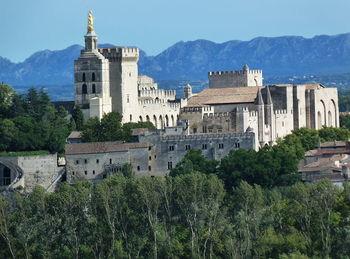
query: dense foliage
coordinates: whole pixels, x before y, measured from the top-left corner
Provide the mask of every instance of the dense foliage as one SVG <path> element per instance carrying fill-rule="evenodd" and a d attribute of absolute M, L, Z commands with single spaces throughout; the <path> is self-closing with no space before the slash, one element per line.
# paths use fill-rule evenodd
<path fill-rule="evenodd" d="M 292 186 L 270 189 L 264 189 L 257 185 L 250 185 L 244 181 L 227 193 L 222 181 L 213 174 L 192 173 L 173 177 L 135 178 L 116 175 L 96 185 L 85 182 L 80 182 L 73 185 L 63 185 L 56 193 L 47 193 L 38 186 L 27 198 L 16 194 L 9 196 L 0 196 L 0 258 L 239 258 L 347 258 L 350 253 L 350 184 L 345 184 L 343 190 L 326 181 L 310 184 L 298 183 Z"/>
<path fill-rule="evenodd" d="M 12 88 L 6 85 L 0 85 L 0 152 L 7 151 L 24 151 L 45 150 L 62 153 L 64 152 L 64 147 L 65 139 L 69 133 L 70 126 L 68 122 L 65 118 L 67 113 L 62 107 L 57 111 L 51 104 L 48 96 L 43 90 L 38 91 L 34 88 L 30 88 L 26 94 L 20 95 L 13 92 Z"/>
<path fill-rule="evenodd" d="M 112 141 L 132 141 L 132 129 L 137 128 L 144 128 L 155 129 L 154 125 L 150 122 L 140 122 L 134 123 L 132 122 L 126 123 L 122 125 L 122 117 L 119 113 L 115 112 L 110 112 L 112 113 L 105 114 L 101 120 L 101 121 L 96 117 L 88 119 L 83 127 L 82 136 L 83 143 L 84 142 Z"/>

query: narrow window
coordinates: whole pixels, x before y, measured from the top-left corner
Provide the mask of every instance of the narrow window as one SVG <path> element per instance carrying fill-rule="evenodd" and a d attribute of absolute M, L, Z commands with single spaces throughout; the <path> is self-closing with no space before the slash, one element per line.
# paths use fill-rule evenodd
<path fill-rule="evenodd" d="M 86 76 L 84 72 L 82 76 L 82 81 L 85 82 L 86 82 Z"/>
<path fill-rule="evenodd" d="M 76 160 L 76 164 L 79 164 L 79 160 Z"/>
<path fill-rule="evenodd" d="M 148 166 L 148 170 L 151 171 L 151 166 Z"/>
<path fill-rule="evenodd" d="M 149 156 L 149 160 L 152 160 L 152 158 L 153 157 Z"/>
<path fill-rule="evenodd" d="M 95 81 L 95 73 L 93 71 L 92 76 L 92 81 Z"/>
<path fill-rule="evenodd" d="M 96 164 L 99 164 L 99 159 L 96 159 Z"/>
<path fill-rule="evenodd" d="M 87 94 L 87 85 L 85 84 L 83 84 L 82 89 L 82 94 Z"/>
<path fill-rule="evenodd" d="M 219 144 L 219 149 L 223 149 L 224 148 L 224 144 L 222 143 Z"/>
<path fill-rule="evenodd" d="M 191 148 L 191 146 L 189 145 L 185 145 L 185 149 L 188 150 L 192 149 Z"/>
<path fill-rule="evenodd" d="M 95 175 L 95 170 L 93 170 L 93 175 Z"/>
<path fill-rule="evenodd" d="M 172 146 L 169 146 L 169 151 L 174 151 L 174 145 L 170 145 Z"/>
<path fill-rule="evenodd" d="M 207 149 L 207 144 L 202 144 L 202 149 L 205 150 Z"/>
<path fill-rule="evenodd" d="M 96 93 L 96 88 L 95 84 L 92 84 L 92 93 Z"/>
<path fill-rule="evenodd" d="M 112 159 L 111 158 L 109 162 L 110 162 L 111 165 L 112 163 Z"/>
<path fill-rule="evenodd" d="M 140 166 L 137 166 L 137 171 L 140 171 Z"/>
<path fill-rule="evenodd" d="M 158 158 L 156 157 L 158 156 L 154 155 L 154 159 Z"/>
<path fill-rule="evenodd" d="M 75 174 L 74 170 L 72 173 L 73 177 Z"/>
<path fill-rule="evenodd" d="M 87 171 L 84 171 L 85 175 L 87 175 Z"/>
<path fill-rule="evenodd" d="M 132 122 L 132 115 L 130 113 L 130 122 Z"/>
<path fill-rule="evenodd" d="M 168 168 L 169 170 L 172 169 L 172 161 L 169 161 L 168 164 Z"/>
<path fill-rule="evenodd" d="M 87 159 L 86 160 L 85 158 L 84 163 L 87 164 Z"/>
<path fill-rule="evenodd" d="M 149 145 L 148 150 L 151 150 L 152 147 L 150 146 Z"/>

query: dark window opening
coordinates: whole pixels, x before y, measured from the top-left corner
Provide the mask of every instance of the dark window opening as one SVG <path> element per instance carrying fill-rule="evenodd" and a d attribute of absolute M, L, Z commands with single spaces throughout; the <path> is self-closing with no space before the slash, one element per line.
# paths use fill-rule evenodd
<path fill-rule="evenodd" d="M 84 171 L 85 175 L 87 175 L 87 171 Z"/>
<path fill-rule="evenodd" d="M 82 81 L 85 82 L 86 82 L 86 76 L 84 72 L 82 76 Z"/>
<path fill-rule="evenodd" d="M 153 157 L 149 156 L 149 160 L 152 160 L 152 158 Z"/>
<path fill-rule="evenodd" d="M 73 177 L 75 174 L 74 170 L 72 173 Z"/>
<path fill-rule="evenodd" d="M 112 159 L 111 158 L 109 162 L 110 162 L 111 165 L 112 163 Z"/>
<path fill-rule="evenodd" d="M 172 146 L 169 146 L 169 151 L 174 151 L 174 145 L 170 145 Z"/>
<path fill-rule="evenodd" d="M 224 144 L 222 143 L 219 144 L 219 149 L 223 149 L 224 148 Z"/>
<path fill-rule="evenodd" d="M 137 171 L 140 171 L 140 166 L 137 166 Z"/>
<path fill-rule="evenodd" d="M 151 171 L 151 166 L 148 166 L 148 170 Z"/>
<path fill-rule="evenodd" d="M 92 81 L 95 81 L 95 73 L 93 71 L 92 76 Z"/>
<path fill-rule="evenodd" d="M 83 84 L 82 89 L 82 94 L 87 94 L 87 85 L 85 84 Z"/>
<path fill-rule="evenodd" d="M 150 146 L 149 145 L 148 150 L 151 150 L 152 147 Z"/>
<path fill-rule="evenodd" d="M 172 162 L 170 160 L 168 163 L 168 168 L 169 170 L 173 168 L 172 166 Z"/>
<path fill-rule="evenodd" d="M 96 159 L 96 163 L 99 164 L 99 159 Z"/>
<path fill-rule="evenodd" d="M 95 84 L 92 84 L 92 93 L 96 93 L 96 88 Z"/>
<path fill-rule="evenodd" d="M 76 164 L 79 164 L 79 160 L 76 160 Z"/>
<path fill-rule="evenodd" d="M 95 175 L 95 170 L 93 170 L 93 175 Z"/>
<path fill-rule="evenodd" d="M 191 148 L 191 146 L 189 145 L 185 145 L 185 149 L 188 150 L 192 149 Z"/>
<path fill-rule="evenodd" d="M 202 144 L 202 149 L 205 150 L 207 149 L 207 144 Z"/>
<path fill-rule="evenodd" d="M 84 163 L 87 164 L 87 159 L 86 160 L 85 158 Z"/>

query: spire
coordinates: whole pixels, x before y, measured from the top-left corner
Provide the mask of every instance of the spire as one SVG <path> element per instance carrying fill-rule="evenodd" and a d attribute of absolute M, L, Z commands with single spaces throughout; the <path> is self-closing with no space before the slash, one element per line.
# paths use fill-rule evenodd
<path fill-rule="evenodd" d="M 271 94 L 269 88 L 269 86 L 266 86 L 267 92 L 267 104 L 269 105 L 273 104 Z"/>
<path fill-rule="evenodd" d="M 90 11 L 89 10 L 88 15 L 87 33 L 85 36 L 85 51 L 92 51 L 97 50 L 97 36 L 94 30 L 93 24 L 93 20 L 92 11 Z"/>
<path fill-rule="evenodd" d="M 88 13 L 88 21 L 87 30 L 87 34 L 90 34 L 94 32 L 93 21 L 92 11 L 90 10 Z"/>
<path fill-rule="evenodd" d="M 261 88 L 259 88 L 258 93 L 258 98 L 257 96 L 258 100 L 258 105 L 264 105 L 264 104 L 261 92 Z"/>

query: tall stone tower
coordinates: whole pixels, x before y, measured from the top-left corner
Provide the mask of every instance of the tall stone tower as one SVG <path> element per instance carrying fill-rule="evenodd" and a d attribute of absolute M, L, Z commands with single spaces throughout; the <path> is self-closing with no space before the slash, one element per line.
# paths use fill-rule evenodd
<path fill-rule="evenodd" d="M 137 122 L 139 113 L 138 98 L 138 67 L 137 63 L 139 59 L 139 48 L 117 47 L 111 47 L 109 48 L 100 48 L 99 51 L 109 62 L 110 90 L 112 101 L 112 110 L 123 115 L 122 122 Z"/>
<path fill-rule="evenodd" d="M 93 27 L 93 19 L 91 10 L 88 15 L 88 21 L 87 34 L 84 36 L 85 40 L 85 49 L 82 50 L 79 58 L 74 63 L 74 74 L 75 96 L 75 104 L 80 105 L 84 115 L 84 119 L 86 120 L 92 117 L 97 117 L 101 119 L 105 113 L 109 113 L 112 109 L 109 85 L 109 62 L 105 57 L 98 52 L 97 45 L 97 36 Z"/>

